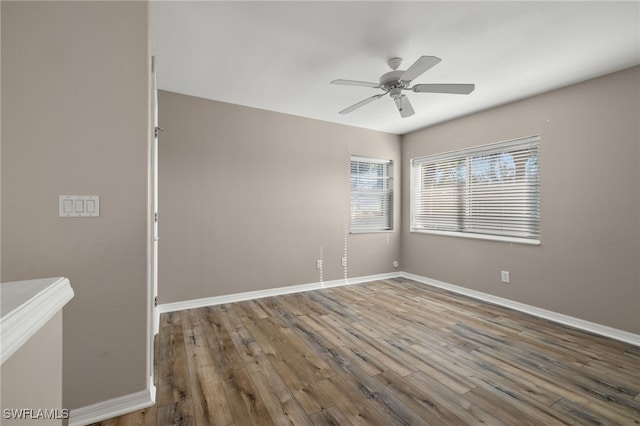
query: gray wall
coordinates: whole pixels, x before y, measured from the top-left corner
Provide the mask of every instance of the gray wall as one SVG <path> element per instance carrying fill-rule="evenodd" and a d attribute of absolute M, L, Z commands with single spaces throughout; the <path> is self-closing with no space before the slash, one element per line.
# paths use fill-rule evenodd
<path fill-rule="evenodd" d="M 344 271 L 341 265 L 346 237 L 348 257 L 347 272 L 350 277 L 390 272 L 394 270 L 392 263 L 399 255 L 399 197 L 394 204 L 395 232 L 361 235 L 344 235 L 350 212 L 350 155 L 357 155 L 393 159 L 396 170 L 396 195 L 400 190 L 400 136 L 393 135 L 161 91 L 159 95 L 159 124 L 166 129 L 159 138 L 159 220 L 160 234 L 159 259 L 159 303 L 165 303 L 321 281 L 316 265 L 322 246 L 323 260 L 322 281 L 344 279 Z"/>
<path fill-rule="evenodd" d="M 452 121 L 407 135 L 402 139 L 403 165 L 415 157 L 541 133 L 541 246 L 533 246 L 413 233 L 409 233 L 409 166 L 403 169 L 403 217 L 402 252 L 403 270 L 431 278 L 636 333 L 640 333 L 640 197 L 639 108 L 640 66 Z M 511 284 L 500 283 L 500 270 L 511 271 Z"/>
<path fill-rule="evenodd" d="M 56 410 L 59 417 L 63 417 L 62 372 L 62 312 L 58 312 L 45 324 L 7 360 L 0 367 L 0 417 L 3 425 L 19 425 L 23 426 L 34 423 L 45 426 L 62 425 L 63 419 L 6 419 L 4 415 L 4 409 L 17 409 L 26 408 Z"/>
<path fill-rule="evenodd" d="M 148 308 L 147 256 L 150 71 L 149 11 L 147 2 L 12 2 L 2 1 L 2 278 L 6 281 L 62 276 L 68 277 L 76 296 L 63 310 L 64 407 L 72 409 L 143 390 L 147 385 L 147 330 Z M 100 195 L 101 217 L 88 219 L 63 219 L 58 217 L 58 198 L 60 194 Z"/>
<path fill-rule="evenodd" d="M 394 159 L 396 168 L 395 232 L 388 234 L 348 235 L 348 275 L 352 277 L 393 271 L 392 260 L 401 261 L 398 269 L 635 333 L 640 332 L 640 230 L 638 93 L 640 68 L 636 67 L 399 137 L 391 135 L 206 100 L 168 92 L 160 92 L 160 124 L 167 129 L 160 138 L 160 245 L 159 302 L 166 303 L 320 281 L 315 262 L 324 246 L 323 280 L 340 279 L 344 274 L 340 265 L 349 213 L 348 163 L 350 154 Z M 532 135 L 541 133 L 542 213 L 542 245 L 536 246 L 409 233 L 409 160 L 414 157 Z M 500 270 L 511 272 L 511 284 L 500 283 Z M 400 221 L 398 185 L 402 179 L 402 215 Z M 401 145 L 402 159 L 397 156 Z"/>

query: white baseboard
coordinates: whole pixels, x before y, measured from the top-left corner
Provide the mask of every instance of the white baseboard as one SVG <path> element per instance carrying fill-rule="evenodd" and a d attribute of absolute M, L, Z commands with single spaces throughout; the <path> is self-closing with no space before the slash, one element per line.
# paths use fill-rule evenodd
<path fill-rule="evenodd" d="M 149 388 L 135 393 L 115 398 L 80 408 L 71 410 L 69 418 L 68 426 L 84 426 L 104 420 L 119 416 L 152 406 L 155 402 L 156 391 L 155 386 L 151 383 Z"/>
<path fill-rule="evenodd" d="M 400 272 L 398 276 L 432 286 L 501 306 L 513 309 L 522 312 L 585 331 L 635 345 L 640 346 L 640 335 L 574 317 L 518 302 L 470 289 L 406 272 Z"/>
<path fill-rule="evenodd" d="M 328 281 L 297 285 L 254 291 L 218 296 L 197 299 L 177 302 L 162 304 L 158 305 L 156 311 L 158 315 L 162 313 L 191 309 L 228 303 L 232 303 L 249 300 L 321 289 L 361 283 L 385 279 L 397 278 L 401 275 L 397 272 L 372 275 Z"/>

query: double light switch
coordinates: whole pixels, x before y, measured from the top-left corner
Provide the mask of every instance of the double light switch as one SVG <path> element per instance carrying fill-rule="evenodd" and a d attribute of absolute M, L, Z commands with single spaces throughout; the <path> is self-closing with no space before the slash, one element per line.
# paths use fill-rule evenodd
<path fill-rule="evenodd" d="M 59 217 L 99 217 L 99 196 L 90 196 L 68 195 L 59 195 Z"/>

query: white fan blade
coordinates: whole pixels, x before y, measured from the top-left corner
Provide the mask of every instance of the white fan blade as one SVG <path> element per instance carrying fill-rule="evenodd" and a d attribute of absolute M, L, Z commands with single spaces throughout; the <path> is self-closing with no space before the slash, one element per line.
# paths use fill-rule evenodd
<path fill-rule="evenodd" d="M 400 80 L 409 82 L 413 80 L 440 62 L 441 60 L 440 58 L 432 56 L 422 56 L 404 72 L 400 78 Z"/>
<path fill-rule="evenodd" d="M 343 85 L 358 86 L 376 88 L 382 87 L 377 83 L 360 81 L 351 80 L 337 79 L 330 82 L 332 84 Z"/>
<path fill-rule="evenodd" d="M 394 98 L 396 105 L 401 116 L 404 118 L 414 115 L 415 113 L 411 104 L 407 96 L 402 94 L 400 97 Z"/>
<path fill-rule="evenodd" d="M 347 114 L 381 97 L 385 95 L 387 93 L 381 93 L 383 94 L 375 95 L 373 96 L 368 98 L 340 111 L 339 114 Z"/>
<path fill-rule="evenodd" d="M 442 93 L 453 94 L 468 94 L 472 92 L 475 88 L 475 84 L 418 84 L 411 88 L 414 92 Z"/>

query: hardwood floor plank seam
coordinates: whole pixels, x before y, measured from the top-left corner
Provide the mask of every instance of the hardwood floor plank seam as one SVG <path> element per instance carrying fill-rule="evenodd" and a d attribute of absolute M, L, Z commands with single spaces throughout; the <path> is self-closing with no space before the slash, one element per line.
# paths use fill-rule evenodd
<path fill-rule="evenodd" d="M 93 426 L 318 425 L 573 425 L 640 425 L 640 347 L 588 333 L 523 313 L 400 278 L 276 296 L 162 314 L 154 348 L 155 358 L 156 406 L 101 422 Z"/>

